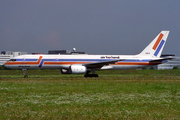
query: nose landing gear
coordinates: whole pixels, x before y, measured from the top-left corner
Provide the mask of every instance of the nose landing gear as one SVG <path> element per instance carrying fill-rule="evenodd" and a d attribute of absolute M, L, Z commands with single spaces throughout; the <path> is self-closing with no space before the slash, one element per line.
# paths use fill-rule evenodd
<path fill-rule="evenodd" d="M 24 73 L 24 78 L 28 78 L 27 72 L 26 74 L 27 69 L 23 69 L 21 70 L 24 71 L 23 75 Z"/>

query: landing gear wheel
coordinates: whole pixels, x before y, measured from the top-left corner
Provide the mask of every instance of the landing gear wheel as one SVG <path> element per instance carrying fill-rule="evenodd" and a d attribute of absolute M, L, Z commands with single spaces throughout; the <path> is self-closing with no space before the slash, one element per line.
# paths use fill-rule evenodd
<path fill-rule="evenodd" d="M 94 74 L 94 77 L 99 77 L 98 74 Z"/>
<path fill-rule="evenodd" d="M 23 69 L 21 70 L 24 71 L 23 75 L 24 73 L 24 78 L 28 78 L 27 72 L 26 74 L 27 69 Z"/>
<path fill-rule="evenodd" d="M 28 75 L 24 75 L 24 78 L 28 78 Z"/>
<path fill-rule="evenodd" d="M 88 77 L 88 74 L 85 74 L 84 77 Z"/>
<path fill-rule="evenodd" d="M 85 74 L 84 77 L 98 77 L 98 74 Z"/>
<path fill-rule="evenodd" d="M 98 74 L 95 74 L 95 69 L 93 69 L 91 70 L 92 74 L 88 74 L 91 72 L 89 71 L 88 70 L 84 76 L 85 77 L 98 77 Z"/>

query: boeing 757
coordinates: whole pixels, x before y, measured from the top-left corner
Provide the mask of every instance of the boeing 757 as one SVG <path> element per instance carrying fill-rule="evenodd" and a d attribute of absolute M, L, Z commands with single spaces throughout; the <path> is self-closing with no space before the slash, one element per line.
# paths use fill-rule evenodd
<path fill-rule="evenodd" d="M 25 76 L 23 77 L 28 77 L 26 73 L 27 68 L 28 69 L 60 69 L 61 73 L 64 74 L 85 74 L 84 77 L 98 77 L 98 74 L 94 74 L 96 70 L 117 70 L 132 69 L 136 69 L 161 64 L 167 62 L 167 60 L 171 59 L 173 58 L 162 58 L 160 57 L 168 36 L 169 35 L 169 31 L 161 31 L 155 38 L 142 52 L 136 55 L 90 55 L 86 54 L 82 55 L 60 55 L 62 54 L 56 55 L 44 55 L 46 54 L 38 55 L 23 55 L 15 57 L 11 59 L 5 63 L 5 67 L 13 69 L 20 69 L 25 70 Z M 92 72 L 92 74 L 88 73 Z"/>

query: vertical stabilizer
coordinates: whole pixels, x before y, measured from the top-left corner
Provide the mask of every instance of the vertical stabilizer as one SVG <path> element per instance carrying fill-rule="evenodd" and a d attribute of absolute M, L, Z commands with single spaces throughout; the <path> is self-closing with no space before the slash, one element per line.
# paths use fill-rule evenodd
<path fill-rule="evenodd" d="M 159 57 L 160 57 L 161 54 L 167 39 L 168 35 L 169 35 L 169 31 L 161 31 L 151 43 L 138 55 L 144 56 Z"/>

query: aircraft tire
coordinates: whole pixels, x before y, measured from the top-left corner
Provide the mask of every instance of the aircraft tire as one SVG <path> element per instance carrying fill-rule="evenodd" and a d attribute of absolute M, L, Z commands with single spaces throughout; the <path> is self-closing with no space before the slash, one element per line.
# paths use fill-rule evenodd
<path fill-rule="evenodd" d="M 84 77 L 88 77 L 88 74 L 85 74 Z"/>
<path fill-rule="evenodd" d="M 98 74 L 85 74 L 84 77 L 98 77 Z"/>
<path fill-rule="evenodd" d="M 24 75 L 24 78 L 28 78 L 28 75 Z"/>

